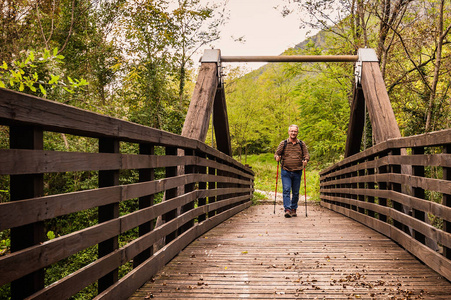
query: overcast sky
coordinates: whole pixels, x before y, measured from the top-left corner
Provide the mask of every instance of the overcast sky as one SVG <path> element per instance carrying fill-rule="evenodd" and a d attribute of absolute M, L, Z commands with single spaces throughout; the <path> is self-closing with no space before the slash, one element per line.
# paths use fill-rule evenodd
<path fill-rule="evenodd" d="M 227 6 L 230 11 L 230 18 L 228 22 L 222 30 L 221 39 L 212 43 L 215 49 L 220 49 L 222 55 L 226 56 L 247 55 L 279 55 L 285 50 L 303 41 L 306 37 L 307 30 L 302 30 L 298 28 L 300 23 L 296 14 L 292 14 L 284 18 L 279 11 L 273 8 L 284 4 L 284 0 L 229 0 Z M 250 63 L 245 67 L 254 69 L 259 67 L 262 64 Z M 236 42 L 233 40 L 243 36 L 245 42 Z"/>

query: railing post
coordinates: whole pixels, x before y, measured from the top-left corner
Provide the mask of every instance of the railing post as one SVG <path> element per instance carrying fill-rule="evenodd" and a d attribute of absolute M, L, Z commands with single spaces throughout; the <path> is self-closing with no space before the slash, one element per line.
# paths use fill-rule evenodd
<path fill-rule="evenodd" d="M 197 173 L 200 174 L 206 174 L 207 170 L 206 167 L 198 166 L 197 169 Z M 205 182 L 198 182 L 199 188 L 201 190 L 205 190 L 207 187 L 207 183 Z M 206 203 L 206 198 L 199 198 L 198 201 L 198 205 L 199 207 L 205 205 Z M 198 222 L 202 222 L 202 221 L 206 220 L 206 214 L 200 214 L 198 218 Z M 196 154 L 199 158 L 204 159 L 206 158 L 206 155 L 203 153 L 198 153 Z"/>
<path fill-rule="evenodd" d="M 249 194 L 251 195 L 249 195 L 252 202 L 252 200 L 254 192 L 253 185 L 254 187 L 253 182 L 253 180 L 251 179 L 249 179 L 249 184 L 248 184 L 250 189 L 251 189 L 250 193 Z M 251 169 L 252 167 L 250 165 L 246 164 L 245 166 Z"/>
<path fill-rule="evenodd" d="M 391 170 L 390 174 L 391 173 L 397 174 L 401 174 L 401 166 L 399 165 L 392 165 L 390 166 Z M 397 183 L 390 183 L 391 187 L 390 189 L 397 192 L 402 192 L 402 188 L 401 184 Z M 395 210 L 402 212 L 403 210 L 403 205 L 398 202 L 392 200 L 392 205 Z M 403 230 L 405 226 L 400 222 L 396 220 L 393 220 L 393 225 L 397 228 Z M 397 156 L 401 155 L 401 150 L 399 149 L 393 149 L 390 153 L 390 155 L 397 155 Z"/>
<path fill-rule="evenodd" d="M 356 171 L 352 172 L 351 172 L 349 177 L 352 178 L 358 178 L 358 172 Z M 358 189 L 359 184 L 357 183 L 352 183 L 351 182 L 350 187 L 355 190 Z M 350 194 L 352 195 L 348 196 L 352 199 L 357 200 L 359 199 L 359 195 Z M 356 211 L 357 211 L 357 206 L 355 205 L 350 205 L 350 209 Z M 355 162 L 350 165 L 352 166 L 357 166 L 357 162 Z"/>
<path fill-rule="evenodd" d="M 424 189 L 418 187 L 414 187 L 412 188 L 413 196 L 420 199 L 425 199 L 425 193 Z M 426 222 L 426 215 L 424 211 L 417 210 L 413 208 L 412 210 L 413 212 L 413 217 L 424 222 Z M 413 176 L 425 177 L 424 167 L 422 166 L 412 166 Z M 417 240 L 423 244 L 425 244 L 425 236 L 419 232 L 415 230 L 413 230 L 413 237 Z M 423 155 L 424 153 L 424 147 L 415 147 L 413 148 L 412 149 L 412 154 L 415 155 Z"/>
<path fill-rule="evenodd" d="M 361 177 L 365 175 L 365 169 L 361 169 L 357 174 L 358 177 Z M 365 189 L 365 182 L 360 182 L 357 186 L 358 189 Z M 365 200 L 365 196 L 359 193 L 358 197 L 357 198 L 359 201 L 364 202 Z M 362 214 L 364 214 L 365 213 L 365 209 L 360 206 L 358 208 L 358 212 Z"/>
<path fill-rule="evenodd" d="M 165 223 L 177 217 L 177 209 L 175 209 L 163 215 L 163 220 Z M 175 198 L 177 195 L 177 188 L 173 188 L 165 191 L 165 199 L 166 201 L 170 199 Z M 174 167 L 166 167 L 166 178 L 174 177 L 177 176 L 177 168 L 176 166 Z M 177 236 L 177 230 L 165 236 L 165 243 L 166 245 L 176 238 Z M 166 147 L 165 149 L 166 153 L 164 154 L 168 155 L 172 155 L 176 156 L 177 154 L 177 148 L 173 147 Z"/>
<path fill-rule="evenodd" d="M 447 167 L 443 167 L 443 179 L 449 181 L 451 181 L 451 168 Z M 442 203 L 444 206 L 451 207 L 451 194 L 445 194 L 444 192 L 443 196 Z M 444 221 L 443 228 L 444 226 L 444 231 L 448 233 L 451 233 L 451 222 L 449 221 Z M 445 246 L 444 249 L 444 255 L 447 259 L 451 259 L 451 248 Z M 451 144 L 444 145 L 442 153 L 451 154 Z"/>
<path fill-rule="evenodd" d="M 10 195 L 11 201 L 26 199 L 43 196 L 43 174 L 29 174 L 25 175 L 10 175 Z M 43 221 L 17 227 L 11 229 L 11 252 L 16 252 L 21 250 L 38 244 L 45 241 L 45 231 Z M 10 149 L 26 149 L 43 150 L 43 131 L 34 127 L 20 126 L 10 126 Z M 44 280 L 45 273 L 43 268 L 34 272 L 12 282 L 11 285 L 11 299 L 22 299 L 45 287 Z"/>
<path fill-rule="evenodd" d="M 374 180 L 372 181 L 367 182 L 367 189 L 375 191 L 375 182 Z M 370 176 L 375 174 L 375 167 L 370 167 L 372 168 L 367 169 L 367 175 L 369 175 Z M 373 196 L 367 196 L 367 202 L 371 203 L 375 203 L 375 197 Z M 375 212 L 372 210 L 367 210 L 368 216 L 375 218 Z M 370 161 L 374 162 L 375 161 L 375 157 L 372 157 L 372 160 Z M 368 159 L 367 161 L 369 161 Z"/>
<path fill-rule="evenodd" d="M 221 182 L 216 182 L 216 186 L 219 191 L 223 188 L 225 188 L 227 187 L 227 183 Z M 226 176 L 227 174 L 227 172 L 221 170 L 217 170 L 217 176 Z M 228 197 L 224 195 L 220 195 L 216 197 L 217 202 L 218 201 L 220 201 L 227 198 Z M 225 207 L 221 208 L 216 211 L 216 214 L 223 212 L 225 209 Z M 218 160 L 221 164 L 226 165 L 226 163 L 221 160 Z"/>
<path fill-rule="evenodd" d="M 142 263 L 153 254 L 153 245 L 143 251 L 139 254 L 133 259 L 133 266 L 136 267 Z M 150 168 L 151 169 L 139 169 L 139 182 L 147 182 L 155 180 L 155 173 L 154 169 Z M 152 206 L 154 203 L 154 194 L 145 196 L 139 198 L 139 209 L 143 209 Z M 154 219 L 139 226 L 139 236 L 142 236 L 154 229 L 155 224 Z M 150 144 L 140 144 L 140 155 L 154 155 L 155 153 L 154 146 Z"/>
<path fill-rule="evenodd" d="M 180 234 L 184 232 L 193 226 L 194 226 L 194 219 L 189 221 L 180 227 L 179 234 Z M 180 214 L 182 214 L 194 208 L 194 201 L 193 201 L 186 204 L 181 207 Z M 195 187 L 195 183 L 192 183 L 184 185 L 184 194 L 194 191 Z M 184 174 L 190 174 L 195 173 L 195 167 L 192 165 L 187 165 L 185 166 L 184 167 Z M 192 150 L 184 150 L 184 155 L 187 156 L 192 156 L 194 155 L 194 151 Z"/>
<path fill-rule="evenodd" d="M 208 189 L 210 190 L 212 190 L 216 189 L 216 183 L 215 181 L 212 181 L 208 182 Z M 208 174 L 213 176 L 216 175 L 216 169 L 211 167 L 209 167 L 208 170 Z M 215 196 L 212 196 L 208 197 L 208 204 L 216 202 L 217 197 Z M 215 209 L 214 211 L 210 211 L 208 214 L 208 217 L 211 217 L 215 215 L 216 213 Z M 214 160 L 215 162 L 215 158 L 211 156 L 207 158 L 211 159 L 209 160 Z"/>
<path fill-rule="evenodd" d="M 379 181 L 378 184 L 378 189 L 381 190 L 387 190 L 388 186 L 387 182 L 383 181 Z M 388 174 L 388 166 L 380 166 L 379 169 L 379 174 Z M 378 201 L 380 206 L 387 206 L 387 199 L 385 198 L 378 197 Z M 382 222 L 387 222 L 387 216 L 379 213 L 379 220 L 384 221 Z M 384 154 L 384 156 L 379 156 L 379 159 L 383 159 L 382 158 L 387 156 L 387 154 Z"/>
<path fill-rule="evenodd" d="M 102 223 L 119 217 L 119 202 L 98 207 L 98 222 Z M 99 173 L 99 188 L 119 185 L 119 170 L 101 170 Z M 99 258 L 105 256 L 119 248 L 118 236 L 113 237 L 98 244 L 98 254 Z M 119 141 L 112 138 L 99 138 L 99 153 L 119 153 Z M 99 293 L 105 290 L 118 280 L 118 269 L 114 270 L 98 280 L 98 289 Z"/>

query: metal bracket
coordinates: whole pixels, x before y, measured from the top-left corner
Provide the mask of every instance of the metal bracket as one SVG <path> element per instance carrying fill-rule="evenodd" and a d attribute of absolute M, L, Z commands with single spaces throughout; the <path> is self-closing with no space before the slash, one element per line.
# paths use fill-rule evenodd
<path fill-rule="evenodd" d="M 223 85 L 223 79 L 221 59 L 221 51 L 218 49 L 205 49 L 203 55 L 200 60 L 201 63 L 216 63 L 218 68 L 217 72 L 218 78 L 218 84 L 222 89 Z"/>
<path fill-rule="evenodd" d="M 362 48 L 358 49 L 358 61 L 356 62 L 355 69 L 355 76 L 356 86 L 360 86 L 362 73 L 362 63 L 365 62 L 379 62 L 375 50 L 370 48 Z"/>

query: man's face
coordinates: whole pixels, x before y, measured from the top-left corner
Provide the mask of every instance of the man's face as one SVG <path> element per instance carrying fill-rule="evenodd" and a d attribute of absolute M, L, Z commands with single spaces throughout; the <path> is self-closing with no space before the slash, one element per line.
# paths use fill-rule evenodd
<path fill-rule="evenodd" d="M 290 127 L 289 130 L 289 137 L 292 139 L 296 139 L 296 138 L 298 134 L 298 129 L 295 127 Z"/>

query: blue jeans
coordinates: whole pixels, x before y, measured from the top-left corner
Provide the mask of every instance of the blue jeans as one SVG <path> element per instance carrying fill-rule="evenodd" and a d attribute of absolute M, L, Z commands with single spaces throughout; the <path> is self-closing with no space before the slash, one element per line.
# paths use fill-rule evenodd
<path fill-rule="evenodd" d="M 302 174 L 302 170 L 293 172 L 282 169 L 281 173 L 283 189 L 283 201 L 284 209 L 297 209 L 298 205 L 300 185 Z M 292 198 L 290 200 L 290 193 L 292 194 Z"/>

